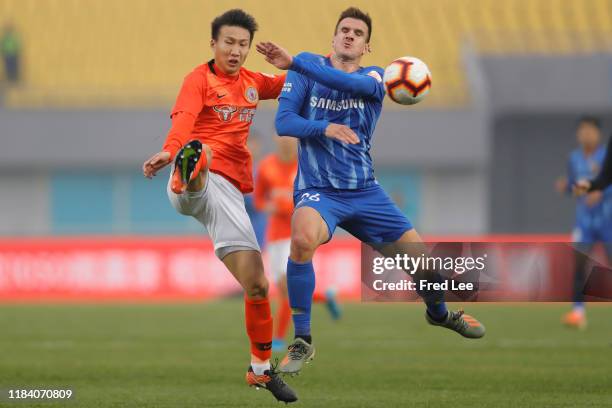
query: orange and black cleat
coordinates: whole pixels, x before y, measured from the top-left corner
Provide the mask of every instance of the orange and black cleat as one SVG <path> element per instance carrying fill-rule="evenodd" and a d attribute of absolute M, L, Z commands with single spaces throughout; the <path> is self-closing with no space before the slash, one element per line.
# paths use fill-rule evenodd
<path fill-rule="evenodd" d="M 293 390 L 280 378 L 274 367 L 263 372 L 265 373 L 261 375 L 256 375 L 250 366 L 246 374 L 246 381 L 249 386 L 266 389 L 271 392 L 278 401 L 289 403 L 297 401 L 297 396 Z"/>
<path fill-rule="evenodd" d="M 197 140 L 192 140 L 185 145 L 176 155 L 171 183 L 171 188 L 174 193 L 181 194 L 186 190 L 187 184 L 195 179 L 201 170 L 207 166 L 207 159 L 206 154 L 203 154 L 203 148 L 202 143 Z"/>
<path fill-rule="evenodd" d="M 581 330 L 586 329 L 587 323 L 586 317 L 584 312 L 573 310 L 563 316 L 562 320 L 563 324 L 569 327 L 574 328 Z"/>

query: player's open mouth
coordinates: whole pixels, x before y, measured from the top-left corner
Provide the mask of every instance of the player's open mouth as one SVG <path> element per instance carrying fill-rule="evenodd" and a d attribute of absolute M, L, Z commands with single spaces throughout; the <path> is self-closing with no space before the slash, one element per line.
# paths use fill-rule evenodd
<path fill-rule="evenodd" d="M 227 61 L 230 66 L 234 66 L 239 64 L 239 60 L 235 59 L 231 59 Z"/>

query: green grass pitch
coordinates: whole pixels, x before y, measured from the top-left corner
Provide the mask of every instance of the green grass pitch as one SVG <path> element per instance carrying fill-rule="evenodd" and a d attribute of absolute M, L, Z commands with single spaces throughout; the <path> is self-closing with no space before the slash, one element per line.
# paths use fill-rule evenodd
<path fill-rule="evenodd" d="M 569 305 L 529 304 L 467 304 L 467 310 L 483 321 L 489 330 L 482 340 L 467 340 L 450 331 L 428 326 L 422 316 L 423 306 L 413 304 L 356 304 L 344 304 L 344 319 L 338 323 L 331 322 L 323 308 L 315 306 L 313 334 L 317 348 L 316 358 L 299 376 L 287 379 L 301 398 L 295 405 L 306 407 L 433 407 L 438 408 L 521 407 L 612 407 L 612 307 L 600 304 L 588 308 L 589 328 L 581 333 L 561 327 L 560 317 Z M 279 405 L 267 391 L 248 388 L 243 381 L 248 364 L 248 343 L 244 331 L 242 302 L 237 299 L 202 304 L 134 305 L 0 305 L 0 389 L 34 387 L 69 387 L 75 390 L 75 400 L 52 403 L 0 402 L 2 407 L 266 407 Z"/>

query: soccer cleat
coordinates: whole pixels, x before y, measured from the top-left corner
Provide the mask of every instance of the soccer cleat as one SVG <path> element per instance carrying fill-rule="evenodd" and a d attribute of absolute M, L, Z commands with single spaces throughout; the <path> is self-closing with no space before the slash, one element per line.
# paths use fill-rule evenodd
<path fill-rule="evenodd" d="M 176 155 L 172 178 L 171 186 L 172 191 L 177 194 L 182 194 L 186 189 L 188 183 L 196 178 L 202 168 L 206 168 L 207 159 L 205 154 L 203 154 L 203 148 L 201 143 L 197 140 L 192 140 L 185 145 Z"/>
<path fill-rule="evenodd" d="M 272 350 L 275 351 L 280 351 L 285 349 L 286 345 L 284 340 L 279 338 L 274 338 L 272 341 Z"/>
<path fill-rule="evenodd" d="M 442 321 L 436 321 L 426 312 L 425 316 L 428 323 L 435 326 L 441 326 L 457 332 L 461 335 L 468 338 L 480 338 L 484 336 L 485 332 L 485 327 L 477 320 L 472 316 L 464 314 L 463 309 L 456 312 L 448 311 L 446 318 Z"/>
<path fill-rule="evenodd" d="M 309 344 L 301 338 L 296 338 L 292 344 L 288 348 L 288 354 L 284 357 L 279 366 L 279 371 L 284 374 L 297 374 L 302 369 L 303 365 L 313 359 L 315 354 L 315 349 L 313 345 Z"/>
<path fill-rule="evenodd" d="M 335 291 L 331 289 L 328 289 L 325 294 L 326 302 L 326 306 L 329 312 L 332 319 L 335 320 L 339 320 L 341 317 L 341 310 L 337 301 Z"/>
<path fill-rule="evenodd" d="M 583 313 L 573 310 L 564 315 L 562 319 L 563 324 L 569 327 L 578 329 L 582 330 L 586 329 L 587 323 L 586 317 Z"/>
<path fill-rule="evenodd" d="M 256 375 L 250 366 L 246 374 L 246 381 L 249 386 L 253 386 L 257 388 L 264 388 L 271 392 L 274 397 L 279 401 L 287 403 L 294 402 L 298 399 L 295 393 L 280 377 L 273 366 L 271 369 L 264 371 L 264 375 Z"/>

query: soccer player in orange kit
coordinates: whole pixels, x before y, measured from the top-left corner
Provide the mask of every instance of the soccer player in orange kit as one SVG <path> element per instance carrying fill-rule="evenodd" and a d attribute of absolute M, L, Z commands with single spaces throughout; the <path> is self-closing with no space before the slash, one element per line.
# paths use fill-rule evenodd
<path fill-rule="evenodd" d="M 242 67 L 249 51 L 257 25 L 253 17 L 239 9 L 232 9 L 212 21 L 212 37 L 210 43 L 215 58 L 197 67 L 186 76 L 171 114 L 172 124 L 162 151 L 154 155 L 143 164 L 143 173 L 148 179 L 174 160 L 174 165 L 168 185 L 168 195 L 172 204 L 179 213 L 193 217 L 206 227 L 214 244 L 215 252 L 244 289 L 246 330 L 251 344 L 251 362 L 245 379 L 249 385 L 268 389 L 278 401 L 295 402 L 298 397 L 270 365 L 273 326 L 268 295 L 268 282 L 265 276 L 260 250 L 251 224 L 245 209 L 243 194 L 253 191 L 251 155 L 246 145 L 249 130 L 259 99 L 277 99 L 284 82 L 285 75 L 271 75 L 250 71 Z"/>
<path fill-rule="evenodd" d="M 281 350 L 285 348 L 284 340 L 291 318 L 291 311 L 288 299 L 286 268 L 290 250 L 291 220 L 294 208 L 293 199 L 293 185 L 297 170 L 297 140 L 293 138 L 281 137 L 276 136 L 277 150 L 265 157 L 259 164 L 256 178 L 254 194 L 254 202 L 257 210 L 267 212 L 269 216 L 266 239 L 270 274 L 278 289 L 279 300 L 274 321 L 274 335 L 272 345 L 272 350 Z M 328 289 L 325 294 L 316 292 L 312 295 L 315 303 L 325 302 L 332 319 L 336 320 L 340 318 L 340 310 L 335 298 L 335 292 Z"/>

